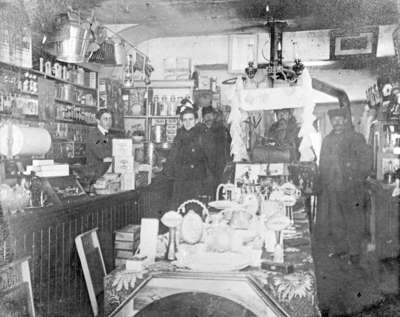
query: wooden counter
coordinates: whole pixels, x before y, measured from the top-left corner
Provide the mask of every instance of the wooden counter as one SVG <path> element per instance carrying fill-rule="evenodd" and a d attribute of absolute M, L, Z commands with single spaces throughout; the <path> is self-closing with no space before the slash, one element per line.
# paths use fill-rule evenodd
<path fill-rule="evenodd" d="M 388 258 L 393 258 L 399 255 L 399 203 L 399 196 L 393 197 L 391 196 L 395 185 L 389 185 L 382 182 L 370 179 L 367 184 L 369 195 L 369 211 L 368 216 L 371 246 L 375 251 L 377 258 L 381 259 Z"/>
<path fill-rule="evenodd" d="M 60 312 L 65 312 L 65 317 L 69 308 L 78 305 L 85 306 L 88 302 L 86 289 L 74 243 L 74 238 L 79 234 L 98 226 L 98 232 L 107 271 L 111 271 L 113 267 L 113 234 L 115 230 L 130 224 L 139 224 L 142 217 L 153 217 L 158 218 L 165 210 L 166 202 L 170 196 L 170 182 L 160 182 L 137 190 L 118 193 L 113 195 L 89 197 L 67 205 L 33 210 L 6 216 L 5 219 L 9 226 L 10 236 L 10 248 L 15 259 L 25 256 L 31 256 L 30 264 L 35 306 L 45 316 L 53 316 Z M 87 312 L 82 312 L 82 316 L 86 316 Z"/>

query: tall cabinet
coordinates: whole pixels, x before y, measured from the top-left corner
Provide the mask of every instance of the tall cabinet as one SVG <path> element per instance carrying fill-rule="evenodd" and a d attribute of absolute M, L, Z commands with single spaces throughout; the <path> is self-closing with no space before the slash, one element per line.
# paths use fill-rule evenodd
<path fill-rule="evenodd" d="M 154 142 L 157 145 L 166 145 L 171 144 L 176 134 L 179 122 L 176 114 L 176 110 L 182 99 L 187 98 L 193 99 L 193 94 L 194 82 L 189 80 L 155 80 L 148 86 L 141 82 L 135 83 L 135 88 L 127 88 L 123 89 L 124 119 L 125 132 L 139 141 L 141 136 L 144 141 Z"/>

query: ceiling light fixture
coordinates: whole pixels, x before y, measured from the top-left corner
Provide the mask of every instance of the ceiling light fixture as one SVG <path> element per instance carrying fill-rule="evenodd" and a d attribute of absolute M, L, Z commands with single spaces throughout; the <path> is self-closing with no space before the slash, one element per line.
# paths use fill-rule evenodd
<path fill-rule="evenodd" d="M 288 22 L 274 19 L 270 13 L 270 8 L 267 4 L 265 8 L 267 21 L 265 25 L 269 30 L 270 38 L 270 56 L 266 63 L 255 65 L 253 60 L 249 60 L 248 67 L 246 67 L 245 72 L 249 79 L 253 79 L 258 69 L 263 69 L 266 74 L 266 77 L 270 79 L 273 85 L 274 81 L 280 80 L 290 82 L 288 83 L 293 83 L 297 82 L 298 77 L 303 73 L 304 65 L 300 59 L 296 57 L 292 66 L 285 65 L 283 62 L 282 49 L 282 34 L 284 28 Z"/>

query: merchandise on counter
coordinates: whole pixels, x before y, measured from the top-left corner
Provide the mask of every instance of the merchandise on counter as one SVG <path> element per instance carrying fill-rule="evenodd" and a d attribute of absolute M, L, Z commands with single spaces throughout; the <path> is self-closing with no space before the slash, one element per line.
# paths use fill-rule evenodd
<path fill-rule="evenodd" d="M 134 190 L 135 188 L 135 182 L 136 178 L 135 176 L 135 172 L 126 172 L 121 175 L 121 190 L 125 191 L 130 190 Z"/>
<path fill-rule="evenodd" d="M 128 156 L 132 155 L 133 151 L 133 148 L 132 139 L 114 139 L 116 138 L 112 139 L 112 156 Z"/>
<path fill-rule="evenodd" d="M 69 174 L 69 164 L 50 164 L 48 165 L 28 165 L 26 168 L 27 173 L 30 174 L 31 172 L 35 172 L 35 174 L 39 177 L 57 177 L 68 176 Z"/>
<path fill-rule="evenodd" d="M 105 195 L 112 194 L 116 193 L 120 191 L 121 184 L 120 175 L 115 173 L 107 173 L 98 179 L 94 185 L 94 187 L 96 194 L 101 195 Z"/>
<path fill-rule="evenodd" d="M 129 173 L 133 173 L 134 171 L 134 158 L 131 154 L 130 156 L 114 156 L 114 173 L 122 173 L 120 174 Z"/>
<path fill-rule="evenodd" d="M 140 237 L 140 225 L 135 225 L 131 224 L 115 231 L 114 249 L 115 251 L 115 266 L 119 266 L 125 264 L 128 258 L 132 258 L 137 249 L 139 245 Z"/>
<path fill-rule="evenodd" d="M 6 156 L 10 154 L 13 156 L 20 155 L 42 155 L 48 152 L 50 148 L 51 144 L 51 137 L 49 133 L 46 129 L 33 127 L 27 127 L 13 124 L 11 127 L 9 125 L 5 125 L 0 128 L 0 153 Z M 10 144 L 9 139 L 13 140 L 12 141 L 11 148 L 9 148 Z"/>

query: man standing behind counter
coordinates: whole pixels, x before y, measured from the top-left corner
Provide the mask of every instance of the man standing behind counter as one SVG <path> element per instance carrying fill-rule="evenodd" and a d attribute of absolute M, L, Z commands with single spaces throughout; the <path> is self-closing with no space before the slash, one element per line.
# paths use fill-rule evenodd
<path fill-rule="evenodd" d="M 87 170 L 90 180 L 90 184 L 95 183 L 98 178 L 105 174 L 111 165 L 112 161 L 112 146 L 109 131 L 112 125 L 112 116 L 110 111 L 104 108 L 96 112 L 97 126 L 95 129 L 90 129 L 86 144 L 87 161 L 86 162 Z"/>

